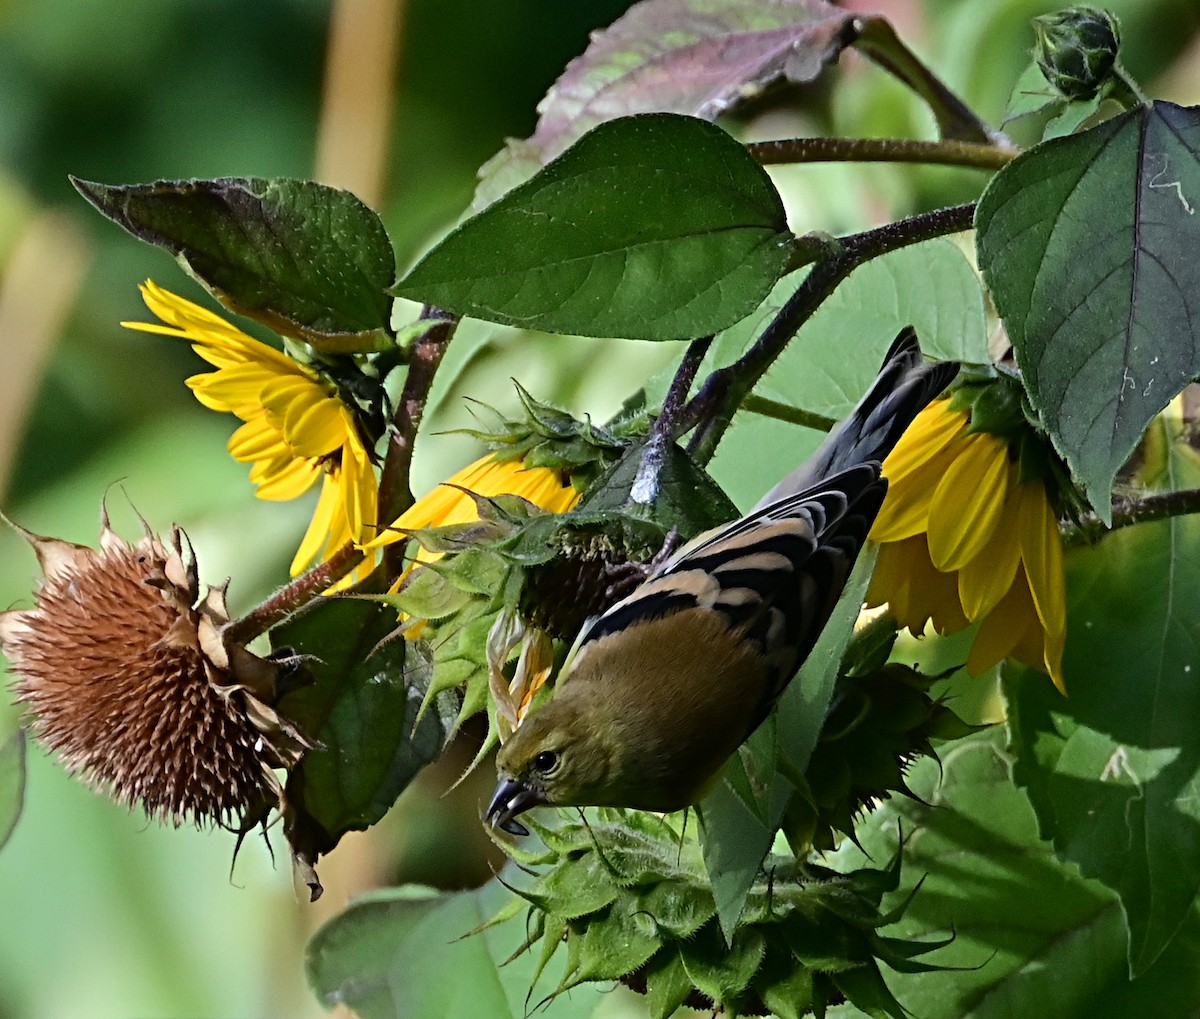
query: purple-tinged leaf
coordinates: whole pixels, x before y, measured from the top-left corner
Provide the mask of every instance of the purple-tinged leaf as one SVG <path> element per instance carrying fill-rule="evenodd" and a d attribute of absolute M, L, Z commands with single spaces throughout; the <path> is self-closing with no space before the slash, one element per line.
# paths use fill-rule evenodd
<path fill-rule="evenodd" d="M 822 0 L 642 0 L 608 28 L 595 34 L 586 52 L 570 64 L 539 105 L 540 121 L 532 137 L 513 141 L 483 168 L 473 207 L 482 208 L 530 176 L 598 124 L 619 117 L 648 112 L 674 112 L 711 121 L 780 81 L 803 83 L 814 80 L 853 38 L 848 29 L 855 16 Z"/>

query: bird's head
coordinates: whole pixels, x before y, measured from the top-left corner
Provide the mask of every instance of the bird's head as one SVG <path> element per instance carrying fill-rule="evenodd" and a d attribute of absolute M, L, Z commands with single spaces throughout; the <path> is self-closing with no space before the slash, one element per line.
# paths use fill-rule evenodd
<path fill-rule="evenodd" d="M 551 702 L 524 720 L 498 753 L 497 763 L 501 778 L 485 817 L 489 823 L 512 834 L 525 835 L 528 831 L 514 819 L 536 805 L 591 805 L 606 802 L 603 796 L 613 757 L 602 736 L 588 725 L 576 705 L 561 699 Z"/>

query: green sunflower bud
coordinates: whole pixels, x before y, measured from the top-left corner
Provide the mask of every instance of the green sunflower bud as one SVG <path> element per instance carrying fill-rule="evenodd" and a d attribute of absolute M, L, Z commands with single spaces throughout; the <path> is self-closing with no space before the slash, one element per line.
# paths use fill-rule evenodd
<path fill-rule="evenodd" d="M 1036 37 L 1034 56 L 1047 81 L 1065 98 L 1078 101 L 1094 98 L 1111 78 L 1119 52 L 1119 26 L 1115 18 L 1108 12 L 1082 5 L 1034 18 L 1033 25 Z"/>

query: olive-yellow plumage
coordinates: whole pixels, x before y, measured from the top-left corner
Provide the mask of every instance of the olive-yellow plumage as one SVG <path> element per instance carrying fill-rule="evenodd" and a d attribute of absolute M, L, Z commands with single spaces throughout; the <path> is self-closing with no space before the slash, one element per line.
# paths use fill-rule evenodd
<path fill-rule="evenodd" d="M 896 338 L 870 391 L 803 466 L 779 484 L 746 516 L 694 538 L 659 567 L 634 592 L 585 625 L 559 679 L 553 700 L 524 720 L 500 751 L 498 763 L 502 779 L 487 813 L 489 821 L 511 832 L 525 833 L 515 817 L 536 804 L 617 806 L 660 811 L 678 810 L 700 799 L 727 759 L 767 715 L 811 649 L 835 606 L 887 489 L 879 465 L 916 414 L 954 379 L 956 363 L 924 364 L 914 332 L 906 329 Z"/>

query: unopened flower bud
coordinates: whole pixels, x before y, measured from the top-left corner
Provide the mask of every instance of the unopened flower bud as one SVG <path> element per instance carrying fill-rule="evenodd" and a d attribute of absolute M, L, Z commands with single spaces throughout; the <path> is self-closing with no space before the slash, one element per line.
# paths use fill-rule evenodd
<path fill-rule="evenodd" d="M 112 532 L 105 514 L 99 550 L 22 531 L 38 556 L 44 575 L 34 609 L 0 612 L 0 642 L 15 675 L 15 697 L 24 706 L 30 730 L 76 775 L 126 805 L 140 804 L 152 819 L 228 825 L 235 820 L 243 831 L 281 803 L 282 789 L 273 769 L 295 764 L 308 744 L 272 707 L 280 666 L 222 641 L 221 628 L 228 621 L 224 587 L 201 594 L 195 565 L 177 526 L 166 541 L 149 533 L 134 545 Z"/>
<path fill-rule="evenodd" d="M 1119 26 L 1115 18 L 1106 11 L 1081 5 L 1033 18 L 1033 25 L 1036 37 L 1035 58 L 1045 78 L 1061 95 L 1070 100 L 1087 100 L 1093 98 L 1108 81 L 1114 69 L 1119 49 Z"/>

